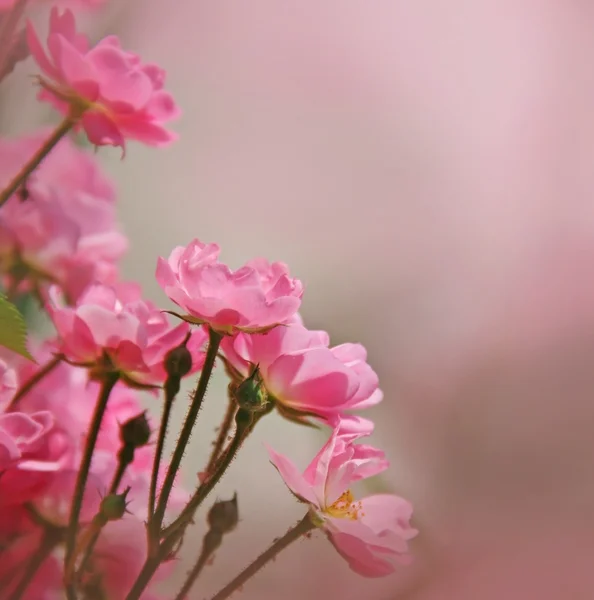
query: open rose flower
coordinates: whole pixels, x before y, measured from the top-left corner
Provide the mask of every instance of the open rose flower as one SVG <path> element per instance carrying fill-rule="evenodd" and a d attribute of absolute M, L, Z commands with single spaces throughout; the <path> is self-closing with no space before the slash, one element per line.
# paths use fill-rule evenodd
<path fill-rule="evenodd" d="M 192 366 L 194 371 L 200 367 L 204 358 L 202 348 L 207 334 L 201 329 L 190 330 L 190 326 L 184 322 L 172 327 L 166 315 L 152 304 L 141 299 L 126 298 L 126 303 L 120 300 L 114 288 L 98 285 L 88 287 L 74 307 L 64 305 L 56 288 L 50 290 L 51 303 L 48 310 L 59 336 L 58 349 L 72 363 L 100 370 L 104 368 L 117 371 L 131 385 L 161 385 L 167 376 L 163 363 L 166 353 L 186 341 L 186 346 L 193 356 Z"/>
<path fill-rule="evenodd" d="M 42 291 L 52 282 L 59 285 L 71 301 L 75 301 L 90 282 L 113 284 L 118 278 L 118 262 L 127 248 L 127 240 L 117 225 L 114 187 L 101 171 L 94 157 L 78 148 L 68 139 L 63 139 L 30 177 L 22 193 L 13 195 L 0 212 L 0 267 L 6 287 L 17 292 Z M 7 184 L 14 173 L 18 171 L 43 143 L 48 132 L 43 131 L 30 136 L 0 141 L 0 184 Z"/>
<path fill-rule="evenodd" d="M 170 94 L 163 89 L 165 77 L 164 71 L 156 65 L 142 63 L 140 57 L 122 49 L 116 36 L 108 36 L 91 48 L 86 36 L 77 32 L 74 16 L 70 9 L 61 13 L 54 7 L 51 12 L 46 53 L 31 23 L 27 23 L 27 38 L 31 53 L 44 73 L 40 99 L 50 102 L 64 114 L 74 112 L 77 116 L 82 114 L 80 123 L 90 141 L 96 145 L 111 145 L 125 147 L 125 139 L 134 139 L 153 146 L 165 145 L 175 139 L 174 133 L 165 128 L 164 123 L 178 116 L 179 110 Z"/>
<path fill-rule="evenodd" d="M 309 505 L 311 521 L 323 530 L 337 550 L 355 572 L 368 577 L 378 577 L 388 575 L 394 571 L 397 563 L 406 564 L 411 561 L 408 552 L 408 543 L 418 532 L 408 524 L 413 513 L 411 504 L 398 496 L 386 494 L 374 495 L 355 501 L 349 486 L 358 481 L 375 475 L 387 468 L 387 462 L 382 452 L 370 446 L 354 443 L 358 437 L 350 433 L 345 435 L 339 424 L 326 444 L 303 473 L 287 458 L 269 449 L 271 461 L 293 494 L 301 501 Z"/>
<path fill-rule="evenodd" d="M 290 277 L 287 266 L 281 262 L 269 263 L 265 259 L 252 260 L 235 272 L 218 260 L 220 249 L 217 244 L 206 244 L 194 239 L 187 247 L 175 247 L 167 260 L 159 258 L 156 275 L 157 281 L 171 300 L 187 311 L 189 320 L 198 323 L 206 323 L 214 329 L 231 334 L 241 330 L 250 332 L 269 329 L 292 319 L 300 306 L 303 287 L 300 281 Z"/>
<path fill-rule="evenodd" d="M 314 414 L 327 421 L 342 415 L 347 411 L 367 408 L 380 402 L 383 396 L 379 386 L 378 376 L 366 361 L 366 349 L 359 344 L 348 343 L 329 348 L 329 335 L 322 331 L 310 331 L 297 322 L 288 326 L 276 328 L 266 334 L 256 335 L 239 334 L 233 338 L 223 339 L 222 346 L 226 359 L 241 377 L 248 377 L 254 365 L 258 365 L 259 375 L 270 399 L 275 401 L 280 412 L 289 418 L 294 417 L 299 420 L 299 413 Z"/>

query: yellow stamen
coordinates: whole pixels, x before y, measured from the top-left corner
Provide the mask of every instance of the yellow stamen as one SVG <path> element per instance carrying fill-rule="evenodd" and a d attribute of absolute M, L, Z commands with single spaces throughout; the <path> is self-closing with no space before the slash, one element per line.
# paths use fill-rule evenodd
<path fill-rule="evenodd" d="M 354 502 L 354 498 L 351 491 L 347 490 L 330 506 L 323 511 L 328 515 L 334 517 L 351 519 L 352 520 L 356 520 L 360 517 L 362 507 L 361 502 Z"/>

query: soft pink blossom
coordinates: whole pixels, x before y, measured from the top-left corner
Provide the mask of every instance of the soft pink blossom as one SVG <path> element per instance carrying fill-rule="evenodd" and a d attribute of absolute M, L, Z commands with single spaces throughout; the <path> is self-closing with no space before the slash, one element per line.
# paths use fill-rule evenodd
<path fill-rule="evenodd" d="M 75 301 L 90 282 L 113 283 L 118 280 L 118 262 L 127 248 L 127 241 L 117 225 L 114 187 L 102 172 L 95 158 L 74 145 L 69 139 L 63 139 L 27 180 L 25 194 L 15 194 L 0 211 L 0 266 L 6 286 L 19 291 L 28 291 L 53 282 L 61 286 L 71 301 Z M 33 135 L 0 141 L 0 184 L 7 184 L 10 179 L 42 144 L 48 132 L 42 131 Z"/>
<path fill-rule="evenodd" d="M 97 577 L 99 588 L 102 593 L 102 597 L 112 600 L 124 600 L 135 581 L 144 563 L 147 552 L 146 542 L 147 538 L 145 525 L 141 520 L 131 516 L 125 516 L 122 520 L 111 522 L 104 528 L 97 544 L 92 562 L 92 567 Z M 151 580 L 147 590 L 141 596 L 142 600 L 150 600 L 157 597 L 150 591 L 153 587 L 165 578 L 170 578 L 173 564 L 165 562 L 159 568 Z"/>
<path fill-rule="evenodd" d="M 0 479 L 3 490 L 10 490 L 10 493 L 0 494 L 0 513 L 7 507 L 30 501 L 43 493 L 61 467 L 59 452 L 52 445 L 52 432 L 57 416 L 45 410 L 41 411 L 4 413 L 0 415 Z"/>
<path fill-rule="evenodd" d="M 0 408 L 5 406 L 13 396 L 17 388 L 18 382 L 16 370 L 5 361 L 0 358 Z"/>
<path fill-rule="evenodd" d="M 105 365 L 106 358 L 128 382 L 140 384 L 162 384 L 167 376 L 162 362 L 168 352 L 182 343 L 189 333 L 188 348 L 193 356 L 193 370 L 200 367 L 204 357 L 202 347 L 206 338 L 206 333 L 197 327 L 190 331 L 190 326 L 184 322 L 171 326 L 167 315 L 152 304 L 141 299 L 126 298 L 124 303 L 118 297 L 115 289 L 107 286 L 93 285 L 84 292 L 74 307 L 64 305 L 56 288 L 50 290 L 51 301 L 48 310 L 59 336 L 58 347 L 68 360 L 79 365 L 91 367 Z"/>
<path fill-rule="evenodd" d="M 205 244 L 196 239 L 185 247 L 179 245 L 171 253 L 168 259 L 159 258 L 156 274 L 157 281 L 171 300 L 188 312 L 188 316 L 196 322 L 207 323 L 213 328 L 228 333 L 233 333 L 239 330 L 251 331 L 267 329 L 286 322 L 294 316 L 300 306 L 303 287 L 299 280 L 291 278 L 287 266 L 281 262 L 270 263 L 263 259 L 252 260 L 235 272 L 218 260 L 220 249 L 217 244 Z"/>
<path fill-rule="evenodd" d="M 258 365 L 264 385 L 269 394 L 283 407 L 320 416 L 326 420 L 343 415 L 344 411 L 367 408 L 381 401 L 382 396 L 377 375 L 366 361 L 366 349 L 359 344 L 348 343 L 329 348 L 329 335 L 322 331 L 311 331 L 296 322 L 285 327 L 278 327 L 264 334 L 248 335 L 240 333 L 233 338 L 223 340 L 222 346 L 226 357 L 233 367 L 244 377 L 248 375 L 253 365 Z"/>
<path fill-rule="evenodd" d="M 383 494 L 369 496 L 355 502 L 350 488 L 351 484 L 384 471 L 388 464 L 382 451 L 367 445 L 355 444 L 357 436 L 344 433 L 339 425 L 333 432 L 329 440 L 302 474 L 289 459 L 269 448 L 271 460 L 288 487 L 301 501 L 309 504 L 312 521 L 325 532 L 332 543 L 354 571 L 366 577 L 376 577 L 388 575 L 394 571 L 397 563 L 406 564 L 410 561 L 407 542 L 418 533 L 408 524 L 413 513 L 411 504 L 398 496 Z"/>
<path fill-rule="evenodd" d="M 3 598 L 9 598 L 23 576 L 24 572 L 23 566 L 27 564 L 40 546 L 43 533 L 43 529 L 32 519 L 29 510 L 23 505 L 15 504 L 11 506 L 3 505 L 0 514 L 0 546 L 2 550 L 2 559 L 0 563 L 0 588 Z M 60 598 L 63 585 L 63 562 L 54 554 L 47 558 L 34 575 L 30 578 L 26 592 L 22 595 L 22 600 L 48 600 L 52 598 Z"/>
<path fill-rule="evenodd" d="M 38 453 L 44 444 L 44 438 L 53 425 L 54 421 L 53 415 L 46 411 L 40 411 L 29 415 L 18 412 L 0 414 L 0 472 L 14 466 L 20 469 L 43 469 L 44 462 L 39 459 Z M 47 470 L 53 470 L 58 467 L 53 463 L 45 462 Z"/>
<path fill-rule="evenodd" d="M 85 111 L 80 122 L 90 141 L 96 145 L 112 145 L 124 147 L 126 139 L 134 139 L 153 146 L 165 145 L 175 139 L 175 135 L 164 127 L 164 123 L 178 116 L 180 112 L 171 95 L 164 90 L 165 72 L 156 65 L 142 63 L 140 57 L 122 49 L 116 36 L 107 36 L 91 47 L 86 36 L 77 32 L 73 13 L 66 9 L 62 14 L 54 7 L 51 13 L 46 53 L 31 23 L 27 24 L 28 43 L 32 54 L 44 74 L 40 99 L 50 102 L 63 113 L 68 113 L 74 106 Z"/>
<path fill-rule="evenodd" d="M 44 518 L 56 525 L 63 526 L 67 523 L 69 502 L 73 492 L 75 481 L 91 419 L 100 389 L 100 383 L 90 379 L 88 371 L 62 362 L 27 393 L 19 402 L 18 409 L 30 415 L 43 410 L 55 416 L 54 425 L 47 435 L 48 445 L 53 456 L 59 465 L 59 470 L 46 479 L 43 493 L 36 493 L 30 499 L 31 503 Z M 112 390 L 102 422 L 92 462 L 87 489 L 84 498 L 81 516 L 82 521 L 89 521 L 98 510 L 100 496 L 109 486 L 117 465 L 119 450 L 122 444 L 120 434 L 121 424 L 145 411 L 140 391 L 118 383 Z M 133 463 L 128 465 L 120 488 L 131 487 L 129 510 L 140 519 L 146 519 L 147 499 L 155 447 L 152 442 L 143 447 L 136 449 Z M 177 510 L 187 497 L 182 488 L 176 486 L 171 505 L 172 510 Z M 34 355 L 41 365 L 47 360 L 47 347 Z M 28 378 L 31 374 L 31 369 L 23 363 L 23 371 Z M 157 426 L 149 420 L 150 427 L 155 432 Z"/>

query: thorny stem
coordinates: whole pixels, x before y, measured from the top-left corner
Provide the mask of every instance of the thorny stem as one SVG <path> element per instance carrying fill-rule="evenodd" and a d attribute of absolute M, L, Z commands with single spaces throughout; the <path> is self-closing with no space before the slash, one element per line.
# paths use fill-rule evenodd
<path fill-rule="evenodd" d="M 108 372 L 104 376 L 90 426 L 81 463 L 79 468 L 72 501 L 66 537 L 66 547 L 64 565 L 65 581 L 68 599 L 77 597 L 73 590 L 72 582 L 68 581 L 67 575 L 72 569 L 72 562 L 75 558 L 76 539 L 79 519 L 87 480 L 97 439 L 110 394 L 119 379 L 119 374 L 115 372 Z"/>
<path fill-rule="evenodd" d="M 233 438 L 226 450 L 217 463 L 215 470 L 212 474 L 207 475 L 207 477 L 198 488 L 178 517 L 167 527 L 163 530 L 162 535 L 166 538 L 172 535 L 176 535 L 181 527 L 187 526 L 191 521 L 196 511 L 204 501 L 220 480 L 235 457 L 244 440 L 253 428 L 253 414 L 240 408 L 236 416 L 236 421 L 237 427 Z"/>
<path fill-rule="evenodd" d="M 150 582 L 150 581 L 166 554 L 161 546 L 156 553 L 148 556 L 143 567 L 136 580 L 132 588 L 124 600 L 138 600 L 146 587 Z"/>
<path fill-rule="evenodd" d="M 111 482 L 109 489 L 108 494 L 115 494 L 122 480 L 126 470 L 129 465 L 133 462 L 134 456 L 134 451 L 126 450 L 120 451 L 118 461 L 118 465 Z"/>
<path fill-rule="evenodd" d="M 175 600 L 185 600 L 191 589 L 201 573 L 204 567 L 217 549 L 221 545 L 223 534 L 216 530 L 211 529 L 206 534 L 204 538 L 201 552 L 194 566 L 190 572 L 179 593 L 175 596 Z"/>
<path fill-rule="evenodd" d="M 159 542 L 158 541 L 169 497 L 178 471 L 204 398 L 217 356 L 218 349 L 222 339 L 222 335 L 209 328 L 209 342 L 204 363 L 194 395 L 170 463 L 162 488 L 153 517 L 149 523 L 149 536 L 153 545 Z"/>
<path fill-rule="evenodd" d="M 225 600 L 242 586 L 272 560 L 283 550 L 307 533 L 313 530 L 315 526 L 312 522 L 308 512 L 303 519 L 292 528 L 283 536 L 274 541 L 272 545 L 239 574 L 228 584 L 215 595 L 210 600 Z"/>
<path fill-rule="evenodd" d="M 156 494 L 161 460 L 163 452 L 172 407 L 177 391 L 172 387 L 166 384 L 165 387 L 165 397 L 155 453 L 154 457 L 149 494 L 148 514 L 149 522 L 152 520 L 155 512 Z"/>
<path fill-rule="evenodd" d="M 32 388 L 36 386 L 43 378 L 49 374 L 58 366 L 62 359 L 62 355 L 56 355 L 42 367 L 34 373 L 32 377 L 25 381 L 17 391 L 11 401 L 6 411 L 9 412 L 15 410 L 20 400 L 30 392 Z"/>
<path fill-rule="evenodd" d="M 67 115 L 50 136 L 10 182 L 0 193 L 0 207 L 12 196 L 41 163 L 57 144 L 74 126 L 78 122 L 79 115 L 75 113 Z"/>
<path fill-rule="evenodd" d="M 217 464 L 216 471 L 201 484 L 180 515 L 175 521 L 161 532 L 156 533 L 164 539 L 161 543 L 158 539 L 150 551 L 143 567 L 126 599 L 127 600 L 138 600 L 164 558 L 170 553 L 176 542 L 180 540 L 185 528 L 191 521 L 195 511 L 204 500 L 220 479 L 230 464 L 245 437 L 253 430 L 253 417 L 249 412 L 246 419 L 245 411 L 239 411 L 236 417 L 237 427 L 234 438 Z"/>
<path fill-rule="evenodd" d="M 213 446 L 209 460 L 206 467 L 205 472 L 207 474 L 211 473 L 214 469 L 223 449 L 226 440 L 229 434 L 236 408 L 236 404 L 235 400 L 231 394 L 229 394 L 228 405 L 223 419 L 219 428 L 218 434 Z"/>

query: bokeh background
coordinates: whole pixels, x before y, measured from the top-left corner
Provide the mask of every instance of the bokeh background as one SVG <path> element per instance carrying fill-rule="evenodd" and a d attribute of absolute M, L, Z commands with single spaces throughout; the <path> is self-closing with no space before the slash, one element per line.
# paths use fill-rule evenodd
<path fill-rule="evenodd" d="M 307 286 L 303 314 L 309 327 L 329 330 L 335 343 L 358 340 L 366 345 L 385 392 L 385 402 L 371 413 L 377 424 L 373 443 L 386 449 L 393 467 L 374 487 L 391 490 L 413 500 L 419 536 L 412 545 L 415 564 L 384 580 L 366 580 L 352 574 L 322 536 L 296 544 L 244 588 L 240 599 L 337 598 L 344 600 L 591 600 L 594 596 L 594 175 L 594 4 L 583 0 L 413 0 L 338 1 L 222 0 L 113 0 L 103 12 L 85 17 L 95 36 L 116 31 L 130 49 L 168 69 L 168 84 L 185 113 L 176 126 L 181 141 L 163 152 L 132 145 L 123 162 L 117 150 L 101 149 L 100 158 L 119 183 L 121 217 L 133 244 L 125 264 L 126 275 L 142 282 L 149 297 L 166 304 L 153 278 L 156 257 L 196 237 L 221 244 L 224 259 L 235 266 L 256 255 L 286 261 Z M 223 498 L 238 490 L 242 520 L 194 591 L 196 600 L 209 596 L 294 522 L 301 512 L 266 459 L 264 440 L 305 466 L 324 441 L 325 432 L 303 431 L 274 417 L 249 442 L 216 493 Z M 193 486 L 224 405 L 223 378 L 210 391 L 206 410 L 186 461 L 185 482 Z M 3 128 L 15 131 L 56 117 L 39 109 L 29 82 L 13 79 L 6 102 L 18 103 L 22 119 L 3 113 Z M 181 575 L 197 554 L 204 526 L 199 518 L 177 572 Z"/>

